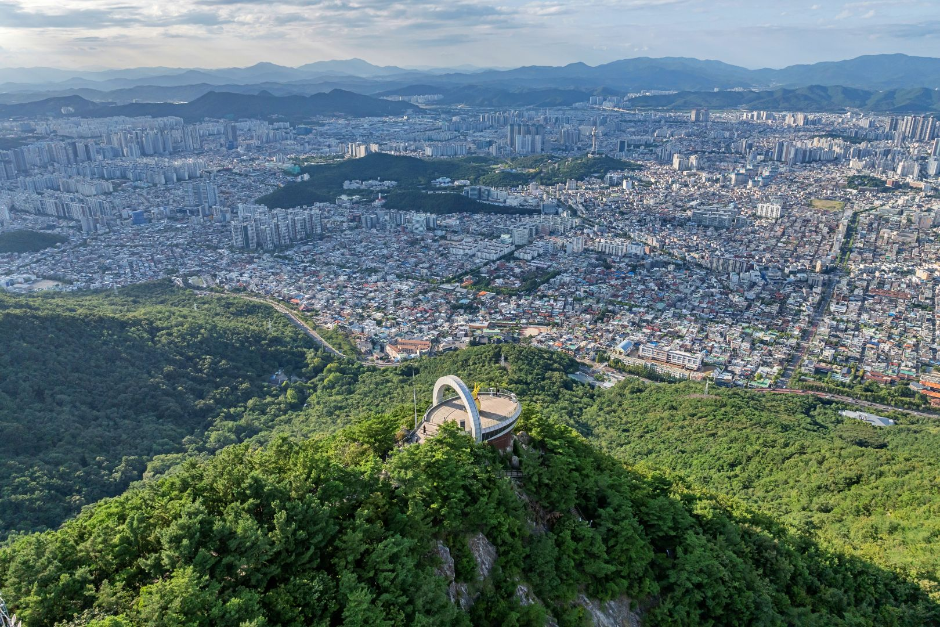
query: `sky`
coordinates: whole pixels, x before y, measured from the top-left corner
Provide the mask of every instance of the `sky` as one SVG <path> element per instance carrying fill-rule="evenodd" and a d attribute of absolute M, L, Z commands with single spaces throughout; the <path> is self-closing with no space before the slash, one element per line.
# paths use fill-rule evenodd
<path fill-rule="evenodd" d="M 315 61 L 359 57 L 377 65 L 514 67 L 522 65 L 560 65 L 580 60 L 593 65 L 630 57 L 684 56 L 719 60 L 751 68 L 845 59 L 865 54 L 894 53 L 940 57 L 940 0 L 862 0 L 849 2 L 825 0 L 149 0 L 0 0 L 0 67 L 106 68 L 156 66 L 211 68 L 245 66 L 264 61 L 293 66 Z"/>

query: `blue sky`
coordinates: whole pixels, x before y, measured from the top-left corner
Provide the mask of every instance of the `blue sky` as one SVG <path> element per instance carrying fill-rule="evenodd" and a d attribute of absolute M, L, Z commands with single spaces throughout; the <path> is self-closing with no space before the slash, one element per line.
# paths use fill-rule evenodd
<path fill-rule="evenodd" d="M 466 64 L 507 67 L 534 64 L 557 65 L 577 61 L 595 64 L 636 56 L 687 56 L 720 60 L 748 67 L 773 67 L 891 52 L 940 57 L 940 0 L 865 0 L 849 2 L 825 0 L 532 0 L 165 0 L 145 2 L 134 0 L 0 0 L 0 66 L 119 67 L 162 65 L 180 67 L 224 67 L 249 65 L 263 60 L 292 66 L 318 60 L 359 57 L 380 65 L 435 66 Z"/>

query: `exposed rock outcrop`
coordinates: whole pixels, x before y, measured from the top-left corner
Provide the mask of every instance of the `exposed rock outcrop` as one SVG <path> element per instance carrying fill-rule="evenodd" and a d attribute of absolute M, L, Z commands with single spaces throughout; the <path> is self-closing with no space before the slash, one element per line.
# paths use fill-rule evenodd
<path fill-rule="evenodd" d="M 469 539 L 469 548 L 477 564 L 478 576 L 478 580 L 484 580 L 489 574 L 497 558 L 497 552 L 495 546 L 481 533 L 479 533 Z"/>
<path fill-rule="evenodd" d="M 641 627 L 641 619 L 639 613 L 631 609 L 631 600 L 625 596 L 610 601 L 602 602 L 580 594 L 574 603 L 584 608 L 592 625 L 596 627 Z M 465 611 L 470 609 L 478 598 L 479 592 L 471 593 L 471 585 L 455 581 L 455 562 L 448 547 L 442 542 L 438 540 L 436 549 L 441 562 L 435 573 L 448 581 L 448 595 L 451 601 L 457 604 Z M 467 539 L 469 548 L 477 566 L 477 581 L 482 582 L 488 578 L 498 557 L 497 549 L 481 532 Z M 521 606 L 543 605 L 527 583 L 521 582 L 517 585 L 515 593 Z M 557 621 L 549 614 L 546 618 L 546 627 L 557 627 Z M 473 583 L 472 588 L 478 588 Z"/>
<path fill-rule="evenodd" d="M 577 604 L 582 606 L 587 611 L 592 623 L 596 627 L 640 627 L 641 623 L 640 616 L 631 609 L 631 602 L 629 598 L 622 597 L 605 602 L 590 599 L 584 595 L 579 595 Z"/>
<path fill-rule="evenodd" d="M 443 542 L 438 541 L 436 547 L 438 556 L 441 560 L 441 565 L 436 569 L 436 574 L 444 578 L 448 583 L 448 596 L 451 602 L 459 604 L 462 609 L 466 611 L 472 606 L 473 600 L 470 595 L 467 583 L 455 582 L 455 563 L 448 547 Z"/>

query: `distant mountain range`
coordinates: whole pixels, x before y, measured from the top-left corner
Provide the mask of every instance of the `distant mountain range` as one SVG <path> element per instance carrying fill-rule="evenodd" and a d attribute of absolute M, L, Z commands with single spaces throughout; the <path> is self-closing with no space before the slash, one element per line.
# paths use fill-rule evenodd
<path fill-rule="evenodd" d="M 309 97 L 338 90 L 372 96 L 442 94 L 441 104 L 501 107 L 562 106 L 585 101 L 589 96 L 606 93 L 623 95 L 646 91 L 681 92 L 681 97 L 662 100 L 676 107 L 694 91 L 696 102 L 728 102 L 728 106 L 752 106 L 756 100 L 767 97 L 753 94 L 820 86 L 883 93 L 888 96 L 850 97 L 844 106 L 864 108 L 869 97 L 875 106 L 908 110 L 934 110 L 930 91 L 940 88 L 940 59 L 897 54 L 863 56 L 852 60 L 753 70 L 720 62 L 677 57 L 626 59 L 596 66 L 577 63 L 561 66 L 529 66 L 510 69 L 415 70 L 392 66 L 376 66 L 360 59 L 316 62 L 294 67 L 263 63 L 244 68 L 198 69 L 156 67 L 98 71 L 75 71 L 50 68 L 0 69 L 0 103 L 13 104 L 37 101 L 52 97 L 80 96 L 91 101 L 126 105 L 144 102 L 192 102 L 212 92 L 257 95 Z M 834 95 L 831 103 L 812 94 L 808 100 L 825 109 L 840 108 L 842 96 Z M 804 96 L 782 92 L 785 101 L 802 102 Z M 647 107 L 656 99 L 637 101 Z M 708 91 L 722 95 L 705 98 Z M 922 90 L 913 96 L 906 90 Z"/>
<path fill-rule="evenodd" d="M 188 103 L 136 103 L 121 105 L 93 102 L 79 96 L 56 97 L 28 103 L 0 105 L 0 117 L 13 117 L 39 115 L 60 116 L 70 109 L 72 113 L 87 117 L 130 116 L 178 116 L 190 122 L 208 117 L 222 119 L 261 118 L 282 118 L 293 121 L 300 121 L 318 115 L 344 115 L 352 117 L 364 117 L 404 115 L 416 109 L 410 103 L 384 100 L 337 89 L 329 92 L 304 96 L 276 96 L 263 92 L 259 94 L 240 94 L 211 91 Z"/>
<path fill-rule="evenodd" d="M 641 58 L 627 59 L 593 67 L 582 63 L 575 63 L 561 67 L 533 66 L 501 71 L 485 71 L 476 73 L 469 78 L 460 74 L 446 74 L 436 78 L 436 83 L 471 83 L 479 85 L 502 84 L 514 87 L 580 89 L 608 88 L 626 92 L 645 90 L 683 91 L 738 88 L 761 89 L 780 87 L 801 87 L 809 85 L 836 85 L 875 90 L 917 87 L 940 88 L 940 59 L 896 54 L 863 56 L 852 60 L 792 66 L 786 68 L 752 70 L 716 61 L 706 61 L 690 58 Z"/>
<path fill-rule="evenodd" d="M 674 94 L 643 96 L 632 99 L 628 106 L 639 108 L 687 110 L 696 107 L 705 107 L 715 109 L 739 108 L 749 110 L 782 110 L 815 112 L 840 111 L 851 109 L 882 113 L 927 113 L 940 112 L 940 91 L 925 88 L 872 91 L 836 86 L 816 86 L 793 89 L 781 89 L 762 91 L 725 91 L 679 92 Z"/>
<path fill-rule="evenodd" d="M 940 88 L 940 59 L 893 54 L 864 56 L 849 60 L 753 70 L 721 62 L 679 57 L 626 59 L 596 66 L 577 63 L 561 66 L 529 66 L 506 70 L 411 70 L 393 66 L 376 66 L 360 59 L 321 61 L 294 67 L 263 63 L 243 68 L 222 68 L 216 69 L 155 67 L 97 71 L 66 70 L 53 68 L 0 68 L 0 92 L 35 91 L 39 85 L 44 89 L 89 88 L 104 90 L 124 89 L 141 85 L 169 87 L 204 83 L 212 85 L 268 83 L 307 83 L 333 77 L 348 77 L 414 83 L 424 82 L 417 77 L 429 77 L 435 85 L 459 84 L 498 85 L 511 89 L 534 88 L 596 89 L 606 87 L 622 90 L 696 90 L 746 88 L 799 87 L 809 85 L 840 85 L 865 89 L 889 89 L 913 87 Z"/>
<path fill-rule="evenodd" d="M 244 68 L 220 68 L 216 69 L 153 67 L 94 71 L 70 70 L 43 67 L 33 68 L 0 68 L 0 84 L 9 83 L 17 88 L 30 85 L 91 86 L 95 83 L 101 87 L 118 88 L 144 84 L 153 85 L 174 86 L 205 82 L 212 84 L 237 83 L 268 81 L 294 81 L 326 76 L 349 76 L 370 77 L 408 73 L 403 68 L 375 66 L 360 59 L 312 62 L 296 68 L 263 62 Z"/>

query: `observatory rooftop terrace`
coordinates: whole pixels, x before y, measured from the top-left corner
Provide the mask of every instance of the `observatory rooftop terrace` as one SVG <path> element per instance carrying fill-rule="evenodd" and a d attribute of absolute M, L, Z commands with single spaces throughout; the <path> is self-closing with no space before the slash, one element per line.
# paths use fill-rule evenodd
<path fill-rule="evenodd" d="M 508 444 L 510 434 L 521 412 L 521 403 L 513 393 L 499 392 L 493 387 L 477 393 L 480 404 L 478 412 L 470 391 L 461 380 L 455 377 L 442 377 L 435 386 L 434 403 L 426 412 L 422 421 L 413 433 L 412 440 L 419 443 L 436 435 L 441 425 L 446 422 L 455 422 L 472 435 L 476 441 L 493 443 L 502 448 Z M 457 393 L 453 397 L 445 398 L 446 387 Z"/>

